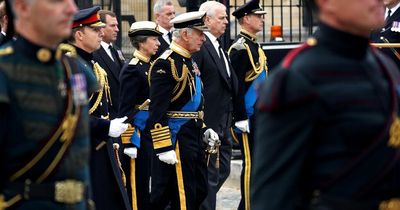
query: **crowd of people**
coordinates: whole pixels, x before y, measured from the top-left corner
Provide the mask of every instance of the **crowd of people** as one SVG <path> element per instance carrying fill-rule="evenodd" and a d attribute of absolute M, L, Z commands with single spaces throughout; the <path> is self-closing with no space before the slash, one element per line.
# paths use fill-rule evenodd
<path fill-rule="evenodd" d="M 166 210 L 215 210 L 218 192 L 230 174 L 233 141 L 239 144 L 243 162 L 240 183 L 241 198 L 237 210 L 400 210 L 400 135 L 399 98 L 400 77 L 398 66 L 400 56 L 391 44 L 381 53 L 370 42 L 394 43 L 400 41 L 397 34 L 400 0 L 307 0 L 308 4 L 315 10 L 319 20 L 318 30 L 300 47 L 290 52 L 270 74 L 266 55 L 257 39 L 257 33 L 263 30 L 265 12 L 257 0 L 249 0 L 232 12 L 241 27 L 240 32 L 229 47 L 222 45 L 221 38 L 229 25 L 226 5 L 217 1 L 206 1 L 200 5 L 199 10 L 176 15 L 172 0 L 157 0 L 154 4 L 154 21 L 135 21 L 126 34 L 135 52 L 127 59 L 115 43 L 119 29 L 117 14 L 97 6 L 79 9 L 73 0 L 0 0 L 0 189 L 0 209 L 35 209 Z"/>

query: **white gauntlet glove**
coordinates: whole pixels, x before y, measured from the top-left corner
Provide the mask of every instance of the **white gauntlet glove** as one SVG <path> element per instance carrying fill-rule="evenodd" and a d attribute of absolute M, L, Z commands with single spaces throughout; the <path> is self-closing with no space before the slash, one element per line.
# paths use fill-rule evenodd
<path fill-rule="evenodd" d="M 243 120 L 235 122 L 235 126 L 240 130 L 243 132 L 250 133 L 249 126 L 249 121 L 247 120 Z"/>
<path fill-rule="evenodd" d="M 131 159 L 135 159 L 137 156 L 137 148 L 135 147 L 128 147 L 130 148 L 125 148 L 123 152 L 124 152 L 124 154 L 128 155 Z"/>
<path fill-rule="evenodd" d="M 219 136 L 218 135 L 213 129 L 209 128 L 204 132 L 203 137 L 203 141 L 209 145 L 209 146 L 214 147 L 219 140 Z"/>
<path fill-rule="evenodd" d="M 119 137 L 122 133 L 126 131 L 128 127 L 128 123 L 124 123 L 124 121 L 127 119 L 126 115 L 125 117 L 119 118 L 114 119 L 110 121 L 110 125 L 108 135 L 111 137 L 115 137 L 113 138 Z"/>
<path fill-rule="evenodd" d="M 169 151 L 164 152 L 157 154 L 157 155 L 160 161 L 165 162 L 165 163 L 173 165 L 174 164 L 178 163 L 177 157 L 175 151 L 171 150 Z"/>

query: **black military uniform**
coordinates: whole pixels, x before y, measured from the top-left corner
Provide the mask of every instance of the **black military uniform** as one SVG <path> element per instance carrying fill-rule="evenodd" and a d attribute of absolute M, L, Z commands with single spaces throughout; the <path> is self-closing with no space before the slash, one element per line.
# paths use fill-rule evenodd
<path fill-rule="evenodd" d="M 109 138 L 110 122 L 108 108 L 108 102 L 110 97 L 110 93 L 105 72 L 98 63 L 93 62 L 93 54 L 89 53 L 82 49 L 76 47 L 77 54 L 84 60 L 84 65 L 91 69 L 96 78 L 99 82 L 100 88 L 89 97 L 89 106 L 91 137 L 91 160 L 90 164 L 91 174 L 91 178 L 93 189 L 93 197 L 96 204 L 96 209 L 131 209 L 127 193 L 125 188 L 126 178 L 123 171 L 120 167 L 119 157 L 122 153 L 118 146 L 122 144 L 119 138 Z M 89 26 L 92 27 L 102 27 L 105 25 L 98 18 L 97 13 L 100 7 L 92 7 L 87 9 L 81 10 L 75 15 L 72 28 Z"/>
<path fill-rule="evenodd" d="M 256 146 L 253 157 L 251 191 L 251 208 L 257 210 L 330 209 L 363 209 L 399 209 L 400 183 L 399 175 L 400 171 L 399 110 L 399 76 L 394 63 L 369 46 L 368 39 L 337 30 L 321 23 L 318 35 L 300 48 L 290 52 L 281 65 L 263 85 L 259 97 L 255 142 Z"/>
<path fill-rule="evenodd" d="M 241 178 L 241 200 L 239 205 L 239 209 L 244 209 L 249 210 L 249 196 L 250 174 L 252 158 L 254 127 L 254 105 L 257 99 L 256 90 L 259 84 L 264 81 L 268 73 L 267 64 L 267 59 L 261 47 L 257 42 L 256 35 L 249 32 L 242 28 L 239 34 L 228 51 L 232 65 L 238 79 L 238 94 L 235 99 L 234 108 L 234 121 L 238 122 L 239 121 L 249 119 L 250 132 L 246 133 L 242 132 L 236 128 L 234 137 L 239 143 L 243 160 Z M 232 13 L 238 20 L 248 14 L 266 14 L 259 5 L 259 0 L 252 0 L 243 5 Z"/>
<path fill-rule="evenodd" d="M 136 159 L 132 159 L 128 156 L 124 156 L 124 170 L 129 178 L 127 184 L 128 192 L 130 196 L 133 209 L 138 209 L 140 210 L 149 209 L 150 199 L 150 191 L 149 187 L 150 181 L 152 150 L 152 142 L 148 131 L 145 127 L 148 116 L 148 106 L 147 101 L 149 97 L 149 89 L 148 72 L 150 68 L 150 58 L 143 54 L 137 49 L 133 55 L 134 57 L 122 68 L 120 78 L 121 85 L 120 94 L 121 97 L 119 111 L 119 116 L 128 116 L 133 117 L 129 123 L 132 125 L 122 136 L 123 148 L 136 147 L 138 150 Z M 132 24 L 131 28 L 128 34 L 129 37 L 142 36 L 159 36 L 162 34 L 156 29 L 157 25 L 153 22 L 145 21 L 140 21 Z"/>
<path fill-rule="evenodd" d="M 150 115 L 148 120 L 147 127 L 151 130 L 154 152 L 153 159 L 151 197 L 151 209 L 154 210 L 164 209 L 170 203 L 172 209 L 186 209 L 191 210 L 198 209 L 205 197 L 207 188 L 205 155 L 202 145 L 202 123 L 203 114 L 202 85 L 199 75 L 199 71 L 189 52 L 185 49 L 173 41 L 170 46 L 170 49 L 164 52 L 155 62 L 150 71 L 150 99 L 151 101 L 149 109 Z M 203 25 L 202 18 L 206 13 L 196 12 L 181 14 L 185 18 L 175 17 L 183 22 L 174 25 L 175 28 L 182 28 L 199 26 Z M 178 161 L 175 165 L 170 165 L 159 160 L 157 156 L 163 152 L 175 150 Z"/>
<path fill-rule="evenodd" d="M 49 49 L 34 44 L 21 36 L 15 41 L 10 41 L 0 49 L 0 143 L 1 147 L 0 170 L 0 209 L 64 209 L 87 209 L 89 203 L 93 206 L 93 202 L 86 202 L 90 199 L 91 187 L 89 173 L 89 126 L 87 99 L 87 94 L 95 91 L 97 87 L 97 82 L 90 72 L 76 60 L 74 56 L 68 57 Z M 68 49 L 74 48 L 69 45 Z"/>
<path fill-rule="evenodd" d="M 390 16 L 386 18 L 384 27 L 378 31 L 374 31 L 371 35 L 371 41 L 377 43 L 399 43 L 400 41 L 400 9 L 398 9 L 394 11 L 391 10 L 391 12 Z M 400 53 L 398 49 L 396 48 L 382 48 L 381 50 L 393 60 L 396 64 L 399 69 L 400 67 Z M 394 50 L 398 55 L 397 55 L 392 51 Z"/>

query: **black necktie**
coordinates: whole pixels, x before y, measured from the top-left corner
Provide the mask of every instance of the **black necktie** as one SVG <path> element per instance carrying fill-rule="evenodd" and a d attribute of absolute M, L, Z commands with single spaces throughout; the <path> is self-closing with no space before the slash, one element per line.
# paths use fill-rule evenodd
<path fill-rule="evenodd" d="M 114 61 L 114 62 L 118 62 L 118 54 L 114 47 L 111 45 L 109 47 L 112 57 Z"/>
<path fill-rule="evenodd" d="M 169 31 L 167 35 L 168 35 L 169 42 L 171 43 L 172 41 L 172 33 L 170 32 Z"/>
<path fill-rule="evenodd" d="M 218 51 L 219 49 L 219 56 L 223 66 L 224 66 L 226 72 L 228 76 L 229 78 L 230 76 L 229 70 L 230 71 L 226 65 L 224 57 L 225 57 L 224 51 L 221 46 L 221 42 L 218 38 L 217 40 L 219 44 Z"/>
<path fill-rule="evenodd" d="M 385 20 L 386 21 L 390 18 L 391 14 L 391 10 L 389 9 L 386 17 Z"/>

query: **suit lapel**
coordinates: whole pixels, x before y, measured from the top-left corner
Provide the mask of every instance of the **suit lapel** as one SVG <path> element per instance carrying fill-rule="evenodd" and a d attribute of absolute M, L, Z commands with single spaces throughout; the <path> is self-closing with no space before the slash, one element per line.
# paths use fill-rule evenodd
<path fill-rule="evenodd" d="M 214 62 L 221 76 L 229 87 L 231 87 L 230 83 L 228 79 L 229 78 L 225 67 L 225 64 L 222 63 L 222 61 L 216 51 L 216 50 L 208 37 L 206 37 L 206 41 L 204 44 L 205 47 L 210 55 L 210 56 Z"/>
<path fill-rule="evenodd" d="M 392 27 L 392 23 L 400 18 L 400 8 L 396 10 L 387 20 L 384 28 L 391 27 Z"/>
<path fill-rule="evenodd" d="M 118 80 L 119 76 L 119 72 L 120 70 L 117 64 L 112 61 L 108 54 L 106 52 L 104 48 L 102 46 L 99 51 L 100 57 L 106 64 L 112 73 L 114 77 Z"/>

